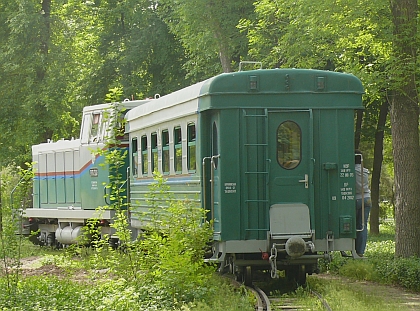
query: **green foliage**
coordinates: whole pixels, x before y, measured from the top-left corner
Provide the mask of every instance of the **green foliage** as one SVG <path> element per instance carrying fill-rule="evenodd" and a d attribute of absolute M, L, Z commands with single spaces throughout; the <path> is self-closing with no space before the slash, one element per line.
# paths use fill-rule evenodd
<path fill-rule="evenodd" d="M 30 146 L 53 139 L 77 137 L 78 133 L 80 113 L 84 106 L 101 103 L 110 88 L 122 86 L 125 98 L 144 98 L 158 93 L 165 94 L 187 85 L 190 81 L 185 78 L 186 72 L 182 65 L 185 61 L 184 51 L 157 13 L 157 4 L 149 0 L 136 1 L 132 0 L 116 1 L 54 1 L 46 0 L 38 1 L 28 0 L 16 1 L 4 0 L 0 5 L 0 33 L 2 40 L 0 48 L 0 95 L 2 102 L 0 109 L 0 163 L 7 164 L 14 162 L 21 164 L 31 159 Z"/>
<path fill-rule="evenodd" d="M 17 311 L 43 311 L 66 310 L 78 310 L 91 311 L 102 310 L 107 311 L 111 310 L 126 311 L 139 310 L 150 311 L 161 310 L 204 311 L 208 310 L 217 311 L 254 310 L 245 296 L 236 292 L 224 282 L 215 278 L 209 278 L 206 296 L 201 300 L 189 303 L 179 307 L 174 307 L 169 301 L 164 301 L 166 294 L 152 284 L 132 285 L 121 279 L 114 279 L 90 281 L 73 281 L 67 278 L 46 276 L 39 277 L 26 277 L 19 284 L 19 289 L 12 301 L 6 291 L 0 290 L 0 310 Z M 0 289 L 5 289 L 5 284 L 0 278 Z"/>
<path fill-rule="evenodd" d="M 126 182 L 122 172 L 126 165 L 127 152 L 117 147 L 121 144 L 120 139 L 123 135 L 124 121 L 121 117 L 123 111 L 118 103 L 113 103 L 105 117 L 110 125 L 105 148 L 93 152 L 99 153 L 105 157 L 105 163 L 109 168 L 109 182 L 106 186 L 109 190 L 110 205 L 97 208 L 99 216 L 104 209 L 112 209 L 115 213 L 110 225 L 113 230 L 113 237 L 118 237 L 118 247 L 113 247 L 113 239 L 109 236 L 101 236 L 97 219 L 90 220 L 85 227 L 86 235 L 91 241 L 94 251 L 83 254 L 88 260 L 89 266 L 97 271 L 106 269 L 106 274 L 112 277 L 119 278 L 123 283 L 122 295 L 126 295 L 125 291 L 144 293 L 144 297 L 157 296 L 161 298 L 154 302 L 160 309 L 169 308 L 202 299 L 208 294 L 206 285 L 214 269 L 204 264 L 204 250 L 212 235 L 211 227 L 206 221 L 206 212 L 194 202 L 190 201 L 175 199 L 170 195 L 170 190 L 162 176 L 156 174 L 156 181 L 151 184 L 149 196 L 150 211 L 148 215 L 144 215 L 144 219 L 150 219 L 147 230 L 133 242 L 128 213 L 129 206 L 125 192 Z M 113 102 L 122 92 L 116 88 L 111 90 L 108 99 Z M 117 309 L 121 307 L 117 302 L 122 299 L 112 300 L 108 304 L 116 304 Z M 72 252 L 77 251 L 78 247 L 73 247 Z"/>
<path fill-rule="evenodd" d="M 340 275 L 347 276 L 360 280 L 371 280 L 376 278 L 376 274 L 377 272 L 374 265 L 370 262 L 364 261 L 359 262 L 351 261 L 342 266 L 339 271 Z"/>
<path fill-rule="evenodd" d="M 416 291 L 420 291 L 420 258 L 395 258 L 395 226 L 391 223 L 381 223 L 380 235 L 376 236 L 369 236 L 365 256 L 363 260 L 356 260 L 349 258 L 342 258 L 339 254 L 335 254 L 332 262 L 327 264 L 321 260 L 320 266 L 326 271 L 353 279 L 373 281 L 386 284 L 392 284 L 402 286 L 408 289 Z"/>
<path fill-rule="evenodd" d="M 188 58 L 185 64 L 189 76 L 194 76 L 194 80 L 202 80 L 203 77 L 209 77 L 221 72 L 230 72 L 235 67 L 237 68 L 239 60 L 247 56 L 248 43 L 245 35 L 238 30 L 237 25 L 241 18 L 251 18 L 253 11 L 252 1 L 246 0 L 226 1 L 218 0 L 209 2 L 205 0 L 188 0 L 180 1 L 166 0 L 160 2 L 158 7 L 160 14 L 167 24 L 172 33 L 178 38 L 187 52 Z"/>
<path fill-rule="evenodd" d="M 12 301 L 19 285 L 20 273 L 20 267 L 22 235 L 16 233 L 21 233 L 22 227 L 22 207 L 26 206 L 26 202 L 29 198 L 28 192 L 33 174 L 31 170 L 24 170 L 18 167 L 18 171 L 11 167 L 7 167 L 1 171 L 0 178 L 0 250 L 1 270 L 5 276 L 6 285 L 6 291 L 11 297 Z"/>
<path fill-rule="evenodd" d="M 166 294 L 170 301 L 193 301 L 205 294 L 205 285 L 213 268 L 209 266 L 205 266 L 203 261 L 205 248 L 212 235 L 211 226 L 205 221 L 206 213 L 192 201 L 171 200 L 162 176 L 156 175 L 157 183 L 152 186 L 150 198 L 153 202 L 149 228 L 137 242 L 147 253 L 145 257 L 145 269 L 151 272 L 145 276 L 150 278 L 149 282 L 165 289 Z M 166 201 L 167 205 L 160 205 Z"/>
<path fill-rule="evenodd" d="M 74 135 L 77 124 L 75 120 L 75 112 L 79 114 L 82 106 L 75 103 L 70 104 L 65 95 L 74 79 L 76 74 L 73 56 L 68 46 L 72 41 L 65 37 L 60 18 L 51 18 L 51 13 L 55 13 L 60 4 L 48 0 L 40 1 L 23 0 L 18 2 L 14 1 L 6 1 L 2 2 L 0 33 L 4 34 L 0 48 L 0 74 L 3 78 L 0 87 L 0 95 L 4 104 L 0 108 L 0 129 L 2 133 L 0 140 L 0 162 L 8 164 L 15 162 L 21 164 L 30 159 L 30 146 L 48 139 L 69 138 Z"/>
<path fill-rule="evenodd" d="M 394 205 L 389 201 L 383 201 L 379 203 L 380 213 L 380 215 L 379 213 L 380 219 L 386 220 L 384 219 L 394 219 L 395 214 L 394 211 Z"/>
<path fill-rule="evenodd" d="M 109 90 L 110 91 L 105 97 L 105 101 L 110 103 L 115 102 L 116 102 L 120 101 L 123 94 L 123 90 L 120 88 L 116 87 Z"/>
<path fill-rule="evenodd" d="M 309 310 L 317 310 L 321 311 L 326 309 L 319 298 L 314 295 L 312 291 L 322 294 L 322 299 L 326 301 L 332 310 L 352 310 L 375 311 L 387 310 L 391 311 L 410 310 L 410 307 L 407 307 L 399 301 L 399 297 L 390 297 L 383 293 L 380 287 L 371 286 L 364 284 L 366 282 L 353 282 L 352 280 L 336 278 L 326 278 L 326 279 L 314 277 L 315 278 L 308 278 L 308 285 L 306 289 L 301 289 L 295 294 L 290 296 L 297 298 L 299 305 L 303 305 Z"/>

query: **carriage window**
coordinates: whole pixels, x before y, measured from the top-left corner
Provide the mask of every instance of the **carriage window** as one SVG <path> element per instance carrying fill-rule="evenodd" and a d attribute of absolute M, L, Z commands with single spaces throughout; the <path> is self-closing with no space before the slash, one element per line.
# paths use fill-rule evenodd
<path fill-rule="evenodd" d="M 151 148 L 152 154 L 151 153 L 152 168 L 151 166 L 152 172 L 158 171 L 158 156 L 157 137 L 157 133 L 152 133 L 151 136 Z"/>
<path fill-rule="evenodd" d="M 132 148 L 131 153 L 132 151 L 132 159 L 131 163 L 132 167 L 132 175 L 135 176 L 137 175 L 138 167 L 138 144 L 137 137 L 134 137 L 132 140 L 132 145 L 131 143 Z"/>
<path fill-rule="evenodd" d="M 169 134 L 168 130 L 164 130 L 163 132 L 162 130 L 162 169 L 164 174 L 169 174 L 170 167 L 169 164 L 170 163 L 169 158 Z"/>
<path fill-rule="evenodd" d="M 188 151 L 187 149 L 188 156 L 187 154 L 188 159 L 187 164 L 188 162 L 188 171 L 195 171 L 196 169 L 196 131 L 194 122 L 187 125 L 188 145 Z"/>
<path fill-rule="evenodd" d="M 148 173 L 148 156 L 147 141 L 147 137 L 145 134 L 141 139 L 141 151 L 142 171 L 142 175 L 147 175 Z"/>
<path fill-rule="evenodd" d="M 277 134 L 277 160 L 280 166 L 286 169 L 291 169 L 296 168 L 299 164 L 301 160 L 301 129 L 295 122 L 291 121 L 285 121 L 278 127 Z"/>
<path fill-rule="evenodd" d="M 177 126 L 174 130 L 174 168 L 176 173 L 182 173 L 182 139 L 181 128 Z"/>

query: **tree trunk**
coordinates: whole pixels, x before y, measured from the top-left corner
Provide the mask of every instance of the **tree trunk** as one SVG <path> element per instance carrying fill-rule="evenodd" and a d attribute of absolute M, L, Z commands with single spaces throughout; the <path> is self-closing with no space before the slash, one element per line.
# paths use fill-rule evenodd
<path fill-rule="evenodd" d="M 355 149 L 359 149 L 359 147 L 361 139 L 361 131 L 363 118 L 364 112 L 363 110 L 357 110 L 356 113 L 356 119 L 355 138 Z"/>
<path fill-rule="evenodd" d="M 41 13 L 43 18 L 43 22 L 42 27 L 40 31 L 40 48 L 39 57 L 44 60 L 40 64 L 37 69 L 37 81 L 38 85 L 42 85 L 44 81 L 46 74 L 48 59 L 49 51 L 49 45 L 51 37 L 51 23 L 50 19 L 51 5 L 51 0 L 42 0 L 41 5 Z M 47 122 L 48 118 L 48 110 L 44 103 L 40 97 L 37 102 L 37 112 L 35 112 L 35 117 L 40 119 L 43 126 L 42 141 L 45 142 L 52 138 L 53 130 L 49 127 Z"/>
<path fill-rule="evenodd" d="M 393 143 L 394 169 L 396 204 L 395 209 L 396 231 L 396 243 L 395 256 L 400 257 L 420 256 L 420 198 L 418 194 L 420 187 L 420 157 L 419 134 L 418 128 L 419 122 L 418 95 L 417 96 L 415 75 L 416 67 L 416 51 L 417 21 L 418 5 L 417 0 L 391 0 L 391 9 L 394 27 L 393 46 L 394 59 L 392 76 L 394 80 L 392 81 L 393 93 L 390 112 Z"/>
<path fill-rule="evenodd" d="M 229 45 L 228 41 L 222 33 L 221 29 L 219 29 L 219 30 L 215 32 L 215 36 L 218 42 L 219 53 L 219 57 L 222 67 L 224 73 L 232 72 L 231 61 L 231 56 L 229 52 Z"/>
<path fill-rule="evenodd" d="M 372 206 L 370 216 L 370 233 L 374 235 L 379 234 L 379 216 L 380 207 L 379 209 L 380 193 L 380 181 L 381 171 L 383 159 L 383 147 L 384 131 L 388 113 L 389 106 L 388 101 L 385 100 L 382 104 L 380 108 L 378 121 L 375 136 L 374 157 L 372 174 L 371 185 L 371 194 Z"/>
<path fill-rule="evenodd" d="M 43 17 L 43 28 L 40 32 L 40 56 L 46 60 L 49 50 L 50 32 L 50 16 L 51 4 L 51 0 L 43 0 L 41 3 L 41 13 Z M 42 65 L 37 68 L 37 75 L 38 81 L 43 81 L 45 74 L 45 66 Z"/>

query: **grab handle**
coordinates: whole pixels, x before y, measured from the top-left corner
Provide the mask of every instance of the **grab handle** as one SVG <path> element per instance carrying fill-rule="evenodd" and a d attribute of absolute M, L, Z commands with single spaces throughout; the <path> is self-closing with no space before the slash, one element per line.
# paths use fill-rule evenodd
<path fill-rule="evenodd" d="M 361 191 L 362 199 L 361 197 L 362 203 L 362 225 L 361 229 L 357 229 L 356 227 L 356 231 L 360 232 L 364 230 L 366 224 L 365 223 L 365 216 L 364 209 L 365 211 L 364 193 L 364 178 L 363 174 L 364 169 L 363 162 L 363 156 L 360 152 L 359 154 L 356 154 L 356 156 L 360 156 L 361 160 L 361 172 L 360 176 L 361 180 Z"/>

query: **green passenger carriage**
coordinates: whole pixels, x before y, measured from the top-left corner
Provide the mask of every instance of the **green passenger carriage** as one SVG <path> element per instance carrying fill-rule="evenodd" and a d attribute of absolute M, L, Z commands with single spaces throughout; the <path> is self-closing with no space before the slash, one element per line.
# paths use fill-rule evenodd
<path fill-rule="evenodd" d="M 278 270 L 283 270 L 303 283 L 307 273 L 316 272 L 318 257 L 328 257 L 331 251 L 354 251 L 355 228 L 354 123 L 354 110 L 362 108 L 363 89 L 360 81 L 352 75 L 334 72 L 293 69 L 275 69 L 271 70 L 257 70 L 223 74 L 144 104 L 127 113 L 127 130 L 130 136 L 132 177 L 130 182 L 133 227 L 141 229 L 144 224 L 143 213 L 148 209 L 144 195 L 153 179 L 153 171 L 157 170 L 165 176 L 173 194 L 178 197 L 198 200 L 214 222 L 214 235 L 213 256 L 208 260 L 219 262 L 222 269 L 227 268 L 248 282 L 254 269 L 271 270 L 273 278 Z"/>

